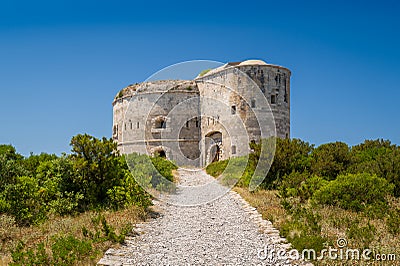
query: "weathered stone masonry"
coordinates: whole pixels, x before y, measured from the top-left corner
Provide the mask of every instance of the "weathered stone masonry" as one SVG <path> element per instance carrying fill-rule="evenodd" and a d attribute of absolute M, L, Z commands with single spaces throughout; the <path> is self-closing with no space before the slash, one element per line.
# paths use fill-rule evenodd
<path fill-rule="evenodd" d="M 249 60 L 242 62 L 228 63 L 192 80 L 168 80 L 147 82 L 131 85 L 120 91 L 113 102 L 113 137 L 118 143 L 119 150 L 123 153 L 157 153 L 182 164 L 189 164 L 197 166 L 204 166 L 213 161 L 250 153 L 248 142 L 253 141 L 258 142 L 260 138 L 260 128 L 252 110 L 256 108 L 261 108 L 257 99 L 253 98 L 248 89 L 250 85 L 241 75 L 229 75 L 229 73 L 240 71 L 250 78 L 252 83 L 255 82 L 269 103 L 275 123 L 276 128 L 271 128 L 271 135 L 276 132 L 276 136 L 283 138 L 290 138 L 290 70 L 284 67 L 268 64 L 260 60 Z M 222 103 L 216 107 L 215 103 L 203 100 L 209 98 L 215 99 Z M 218 84 L 224 84 L 235 90 L 230 90 Z M 249 100 L 244 102 L 243 95 Z M 264 116 L 268 116 L 267 109 Z M 231 129 L 227 130 L 227 124 Z"/>

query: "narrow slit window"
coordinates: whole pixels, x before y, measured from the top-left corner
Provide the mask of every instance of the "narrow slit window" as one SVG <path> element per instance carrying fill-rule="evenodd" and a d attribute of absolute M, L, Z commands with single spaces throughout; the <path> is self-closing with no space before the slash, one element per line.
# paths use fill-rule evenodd
<path fill-rule="evenodd" d="M 256 101 L 257 100 L 253 99 L 251 101 L 251 108 L 255 108 L 256 106 Z"/>
<path fill-rule="evenodd" d="M 284 101 L 286 103 L 288 103 L 288 94 L 286 89 L 285 87 Z"/>
<path fill-rule="evenodd" d="M 137 127 L 139 130 L 140 125 L 139 121 L 138 123 L 137 121 Z"/>
<path fill-rule="evenodd" d="M 236 146 L 234 145 L 232 145 L 232 154 L 236 154 Z"/>
<path fill-rule="evenodd" d="M 236 106 L 234 105 L 232 106 L 231 107 L 231 113 L 232 115 L 236 114 Z"/>
<path fill-rule="evenodd" d="M 276 102 L 276 95 L 271 95 L 271 104 L 275 104 Z"/>
<path fill-rule="evenodd" d="M 189 121 L 186 121 L 186 128 L 189 128 Z"/>

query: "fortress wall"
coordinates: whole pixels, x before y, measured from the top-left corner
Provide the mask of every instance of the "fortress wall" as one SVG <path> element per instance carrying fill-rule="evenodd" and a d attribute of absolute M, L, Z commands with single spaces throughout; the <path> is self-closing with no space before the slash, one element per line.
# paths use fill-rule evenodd
<path fill-rule="evenodd" d="M 118 143 L 118 148 L 123 154 L 135 152 L 153 154 L 156 152 L 163 150 L 169 159 L 182 162 L 182 158 L 187 157 L 193 160 L 192 164 L 198 165 L 199 156 L 200 122 L 198 122 L 196 128 L 196 119 L 200 117 L 198 108 L 199 104 L 197 99 L 198 93 L 196 90 L 171 90 L 167 93 L 154 91 L 150 93 L 138 93 L 115 101 L 113 108 L 114 113 L 113 118 L 113 137 Z M 189 104 L 181 104 L 189 99 Z M 189 117 L 192 120 L 186 123 Z M 165 124 L 161 125 L 161 119 Z"/>
<path fill-rule="evenodd" d="M 118 143 L 119 150 L 123 153 L 139 152 L 152 154 L 157 151 L 163 150 L 167 158 L 174 160 L 181 165 L 205 166 L 215 158 L 214 146 L 218 143 L 219 155 L 219 161 L 231 157 L 245 155 L 250 152 L 249 141 L 259 142 L 261 137 L 266 137 L 273 135 L 283 138 L 290 137 L 290 71 L 286 68 L 266 64 L 262 64 L 241 64 L 227 65 L 192 81 L 170 80 L 140 83 L 126 87 L 113 102 L 113 137 Z M 264 106 L 265 99 L 269 102 L 270 109 Z M 260 124 L 264 130 L 261 136 Z M 161 126 L 160 119 L 164 120 Z"/>
<path fill-rule="evenodd" d="M 221 161 L 230 157 L 240 156 L 248 154 L 250 150 L 248 145 L 249 141 L 245 126 L 242 121 L 243 115 L 238 107 L 233 114 L 232 107 L 234 105 L 239 107 L 237 102 L 240 101 L 240 97 L 235 91 L 230 89 L 223 85 L 224 82 L 218 81 L 213 78 L 209 79 L 205 78 L 197 82 L 201 97 L 200 107 L 203 118 L 201 130 L 202 137 L 206 139 L 202 144 L 202 165 L 206 165 L 211 162 L 213 155 L 210 155 L 210 146 L 214 143 L 206 140 L 214 132 L 220 132 L 222 135 L 222 143 L 219 145 L 221 149 L 219 158 Z"/>
<path fill-rule="evenodd" d="M 276 127 L 276 135 L 281 138 L 290 138 L 290 80 L 291 72 L 287 69 L 282 67 L 271 65 L 264 65 L 254 66 L 248 65 L 246 66 L 239 66 L 238 69 L 247 74 L 260 88 L 262 92 L 263 92 L 269 103 L 273 113 Z"/>

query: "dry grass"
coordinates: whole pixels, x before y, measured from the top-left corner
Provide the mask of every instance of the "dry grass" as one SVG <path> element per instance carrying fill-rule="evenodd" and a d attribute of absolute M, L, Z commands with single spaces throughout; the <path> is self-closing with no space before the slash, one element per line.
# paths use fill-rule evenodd
<path fill-rule="evenodd" d="M 236 187 L 233 189 L 240 194 L 249 204 L 256 208 L 260 214 L 262 214 L 263 218 L 272 222 L 276 228 L 280 228 L 280 226 L 286 219 L 286 211 L 282 207 L 279 199 L 277 195 L 277 191 L 267 190 L 257 190 L 254 192 L 249 192 L 246 188 Z"/>
<path fill-rule="evenodd" d="M 346 231 L 352 226 L 365 227 L 368 223 L 375 228 L 372 241 L 369 244 L 369 248 L 381 254 L 396 254 L 396 261 L 384 262 L 385 263 L 374 261 L 367 262 L 345 261 L 338 261 L 326 260 L 313 263 L 316 265 L 400 265 L 400 235 L 394 235 L 390 234 L 386 224 L 386 218 L 380 219 L 372 219 L 368 217 L 363 213 L 359 213 L 342 209 L 337 207 L 327 206 L 321 206 L 313 209 L 314 213 L 318 214 L 321 218 L 321 234 L 330 240 L 335 245 L 338 238 L 347 238 L 349 248 L 362 248 L 364 243 L 359 239 L 355 238 L 349 239 Z M 280 229 L 282 224 L 288 219 L 288 215 L 280 204 L 280 200 L 277 195 L 277 191 L 259 190 L 251 192 L 244 188 L 237 187 L 233 189 L 240 194 L 249 204 L 256 208 L 262 214 L 263 218 L 271 221 L 276 229 Z M 390 198 L 390 208 L 400 208 L 400 199 Z"/>
<path fill-rule="evenodd" d="M 65 217 L 52 217 L 41 225 L 26 227 L 20 227 L 16 226 L 12 217 L 1 213 L 0 218 L 0 265 L 6 265 L 11 261 L 10 253 L 10 249 L 13 249 L 19 241 L 24 242 L 27 247 L 32 247 L 43 241 L 46 243 L 54 236 L 67 235 L 72 235 L 79 239 L 83 239 L 82 230 L 83 226 L 92 231 L 96 231 L 91 219 L 99 214 L 95 212 L 89 211 L 73 217 L 69 216 Z M 106 211 L 102 212 L 108 224 L 116 229 L 116 233 L 120 233 L 118 228 L 122 228 L 127 224 L 135 224 L 144 221 L 147 215 L 146 210 L 133 206 L 123 210 L 114 212 L 112 211 Z M 97 253 L 95 258 L 81 263 L 85 265 L 93 264 L 101 258 L 104 252 L 114 244 L 109 241 L 99 243 L 95 243 L 93 246 Z"/>

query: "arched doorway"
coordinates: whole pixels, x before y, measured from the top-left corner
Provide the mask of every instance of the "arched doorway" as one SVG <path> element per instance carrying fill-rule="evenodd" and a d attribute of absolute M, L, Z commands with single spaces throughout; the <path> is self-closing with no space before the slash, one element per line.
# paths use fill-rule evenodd
<path fill-rule="evenodd" d="M 222 133 L 218 131 L 214 131 L 209 133 L 205 136 L 205 142 L 206 160 L 206 164 L 210 164 L 210 163 L 218 161 L 221 159 L 222 149 Z"/>
<path fill-rule="evenodd" d="M 154 123 L 154 127 L 158 129 L 165 129 L 166 127 L 166 121 L 164 117 L 157 117 L 157 118 Z"/>

